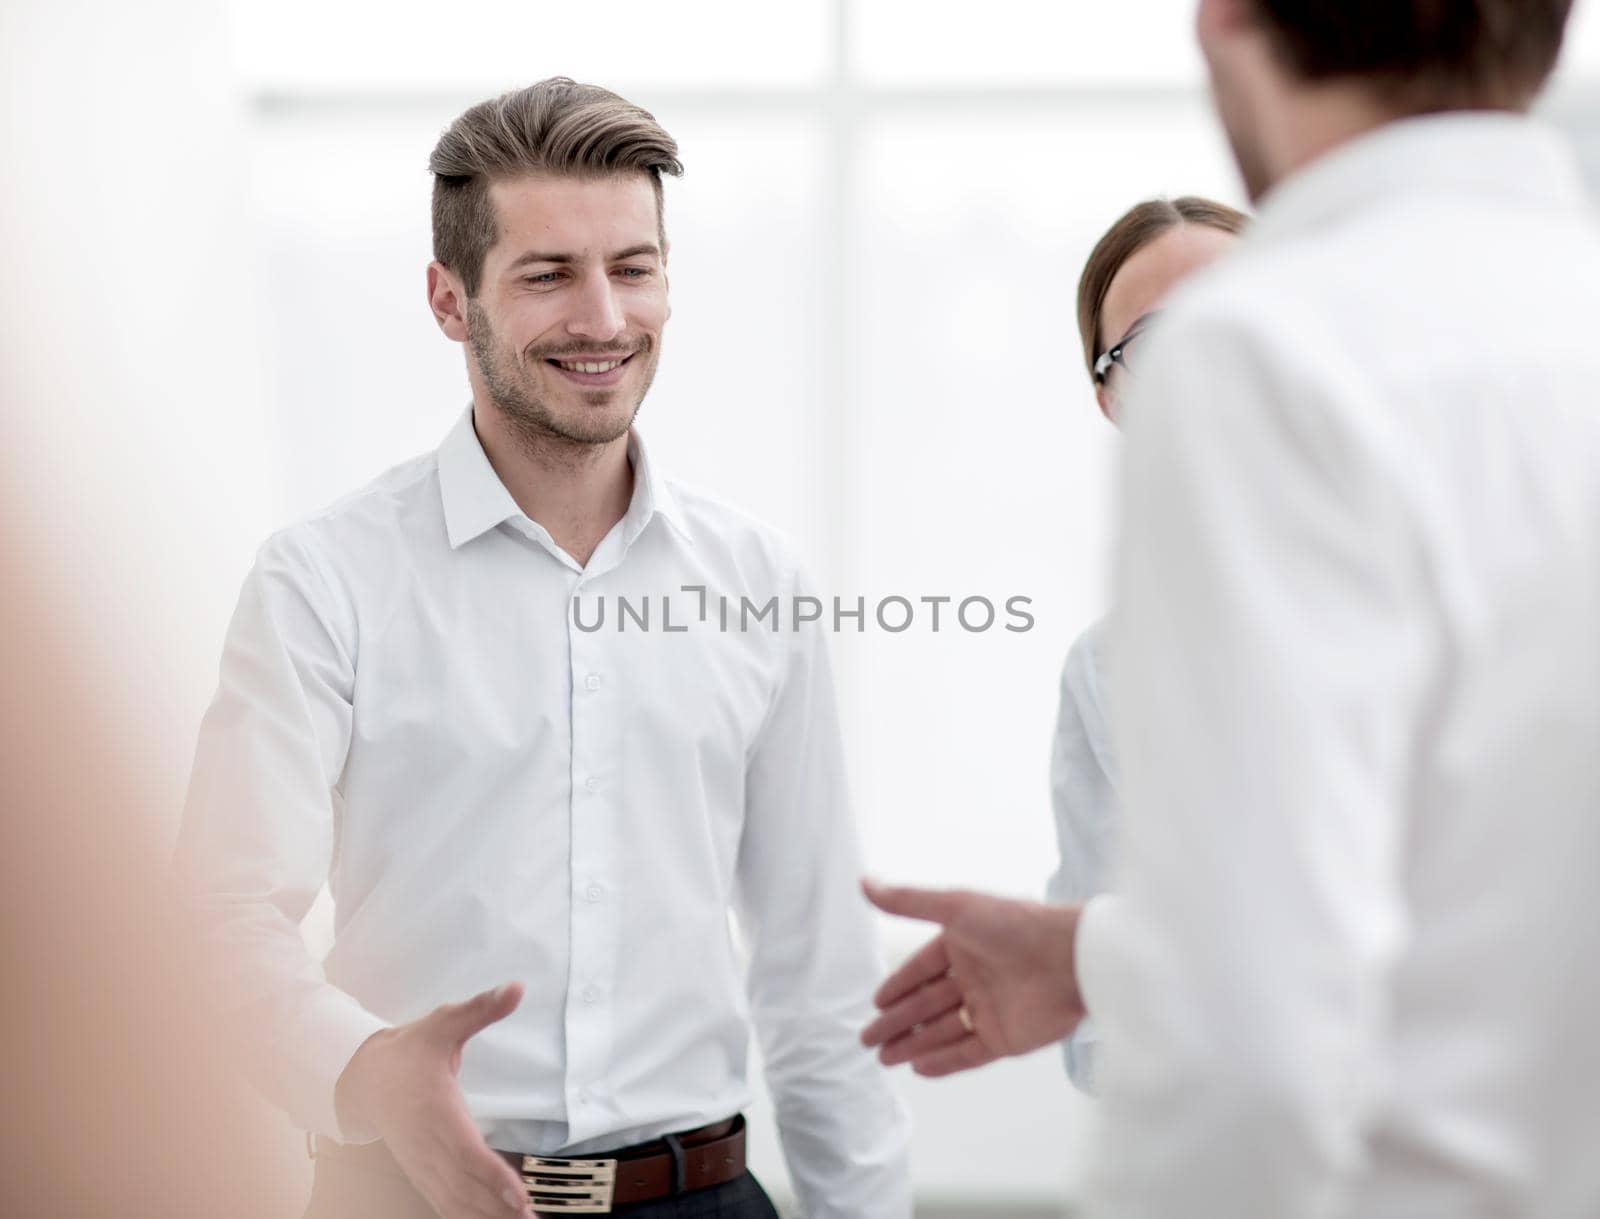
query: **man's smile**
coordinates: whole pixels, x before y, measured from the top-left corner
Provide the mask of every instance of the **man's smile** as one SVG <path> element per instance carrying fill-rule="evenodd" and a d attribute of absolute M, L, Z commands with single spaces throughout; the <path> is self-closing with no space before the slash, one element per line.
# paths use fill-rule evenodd
<path fill-rule="evenodd" d="M 631 353 L 624 356 L 612 355 L 583 355 L 560 359 L 548 358 L 544 362 L 558 370 L 566 378 L 580 385 L 604 387 L 618 383 L 625 374 L 624 370 L 636 353 Z"/>

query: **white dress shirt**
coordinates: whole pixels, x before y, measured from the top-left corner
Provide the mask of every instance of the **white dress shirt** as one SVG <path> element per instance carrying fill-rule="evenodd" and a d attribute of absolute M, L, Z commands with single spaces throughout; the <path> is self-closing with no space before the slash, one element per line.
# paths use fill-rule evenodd
<path fill-rule="evenodd" d="M 1456 114 L 1397 123 L 1323 157 L 1271 193 L 1241 253 L 1178 294 L 1127 405 L 1125 519 L 1115 630 L 1117 734 L 1125 799 L 1114 895 L 1091 903 L 1080 933 L 1084 990 L 1102 1032 L 1100 1131 L 1088 1213 L 1098 1219 L 1343 1216 L 1371 1219 L 1569 1219 L 1600 1214 L 1600 239 L 1566 145 L 1530 119 Z"/>
<path fill-rule="evenodd" d="M 337 1077 L 369 1034 L 512 979 L 527 983 L 521 1007 L 468 1043 L 459 1078 L 470 1109 L 492 1146 L 580 1155 L 723 1119 L 746 1106 L 750 1018 L 759 1034 L 787 1160 L 811 1219 L 910 1215 L 907 1119 L 875 1058 L 857 1042 L 881 971 L 860 871 L 823 634 L 795 628 L 787 603 L 800 585 L 794 562 L 772 530 L 659 476 L 633 438 L 634 493 L 626 514 L 582 566 L 519 510 L 482 451 L 468 411 L 438 450 L 400 466 L 313 519 L 279 532 L 261 548 L 227 637 L 219 691 L 202 728 L 181 850 L 228 966 L 224 1005 L 260 1052 L 258 1073 L 267 1092 L 306 1128 L 342 1138 L 332 1105 Z M 336 898 L 336 943 L 320 966 L 303 948 L 298 926 L 324 879 Z M 781 622 L 740 620 L 741 597 L 761 606 L 781 599 Z M 731 935 L 729 907 L 736 908 L 743 947 Z"/>
<path fill-rule="evenodd" d="M 1108 619 L 1102 619 L 1084 631 L 1070 649 L 1061 674 L 1059 711 L 1052 747 L 1050 776 L 1052 805 L 1060 861 L 1047 886 L 1048 900 L 1065 904 L 1081 903 L 1105 889 L 1118 813 L 1117 767 L 1106 697 Z M 1086 1020 L 1062 1043 L 1068 1072 L 1073 1084 L 1090 1095 L 1097 1092 L 1094 1072 L 1098 1035 L 1092 1020 Z"/>

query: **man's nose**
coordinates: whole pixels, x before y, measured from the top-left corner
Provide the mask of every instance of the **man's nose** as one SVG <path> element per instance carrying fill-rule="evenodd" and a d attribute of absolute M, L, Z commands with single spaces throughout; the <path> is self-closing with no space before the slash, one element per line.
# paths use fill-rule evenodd
<path fill-rule="evenodd" d="M 573 308 L 567 319 L 566 328 L 570 334 L 606 343 L 616 338 L 625 329 L 625 319 L 613 285 L 608 277 L 602 275 L 588 278 L 573 301 Z"/>

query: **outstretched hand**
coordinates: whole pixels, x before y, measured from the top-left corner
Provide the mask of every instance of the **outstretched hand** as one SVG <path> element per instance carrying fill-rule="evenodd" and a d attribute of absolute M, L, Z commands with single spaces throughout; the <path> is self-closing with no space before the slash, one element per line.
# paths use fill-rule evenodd
<path fill-rule="evenodd" d="M 1067 1036 L 1086 1015 L 1075 972 L 1075 935 L 1081 908 L 1012 900 L 971 892 L 889 887 L 868 880 L 863 886 L 869 900 L 885 912 L 939 924 L 942 931 L 888 978 L 873 998 L 882 1013 L 861 1034 L 865 1045 L 879 1048 L 879 1058 L 888 1067 L 908 1061 L 919 1075 L 942 1076 L 982 1066 L 1002 1057 L 1026 1053 Z"/>
<path fill-rule="evenodd" d="M 360 1047 L 340 1079 L 336 1095 L 341 1119 L 378 1133 L 409 1180 L 444 1219 L 534 1219 L 522 1179 L 485 1141 L 474 1123 L 457 1081 L 465 1043 L 485 1028 L 511 1014 L 522 1000 L 522 986 L 513 982 L 460 1003 L 444 1005 L 416 1021 L 373 1035 Z"/>

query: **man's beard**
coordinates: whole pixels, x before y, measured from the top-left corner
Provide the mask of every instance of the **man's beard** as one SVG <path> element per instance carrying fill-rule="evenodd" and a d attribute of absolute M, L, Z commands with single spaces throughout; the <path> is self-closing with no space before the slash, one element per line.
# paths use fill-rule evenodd
<path fill-rule="evenodd" d="M 649 335 L 629 345 L 569 344 L 559 348 L 525 350 L 520 357 L 501 344 L 485 311 L 474 301 L 468 301 L 466 321 L 468 346 L 492 402 L 514 431 L 530 446 L 545 447 L 552 441 L 565 445 L 589 447 L 607 444 L 627 434 L 653 381 L 658 356 Z M 571 418 L 562 418 L 536 390 L 534 369 L 547 360 L 577 354 L 607 354 L 645 361 L 638 395 L 623 419 L 603 408 L 615 402 L 619 390 L 576 391 L 585 403 L 597 409 L 573 412 Z M 553 368 L 549 376 L 560 375 Z"/>

